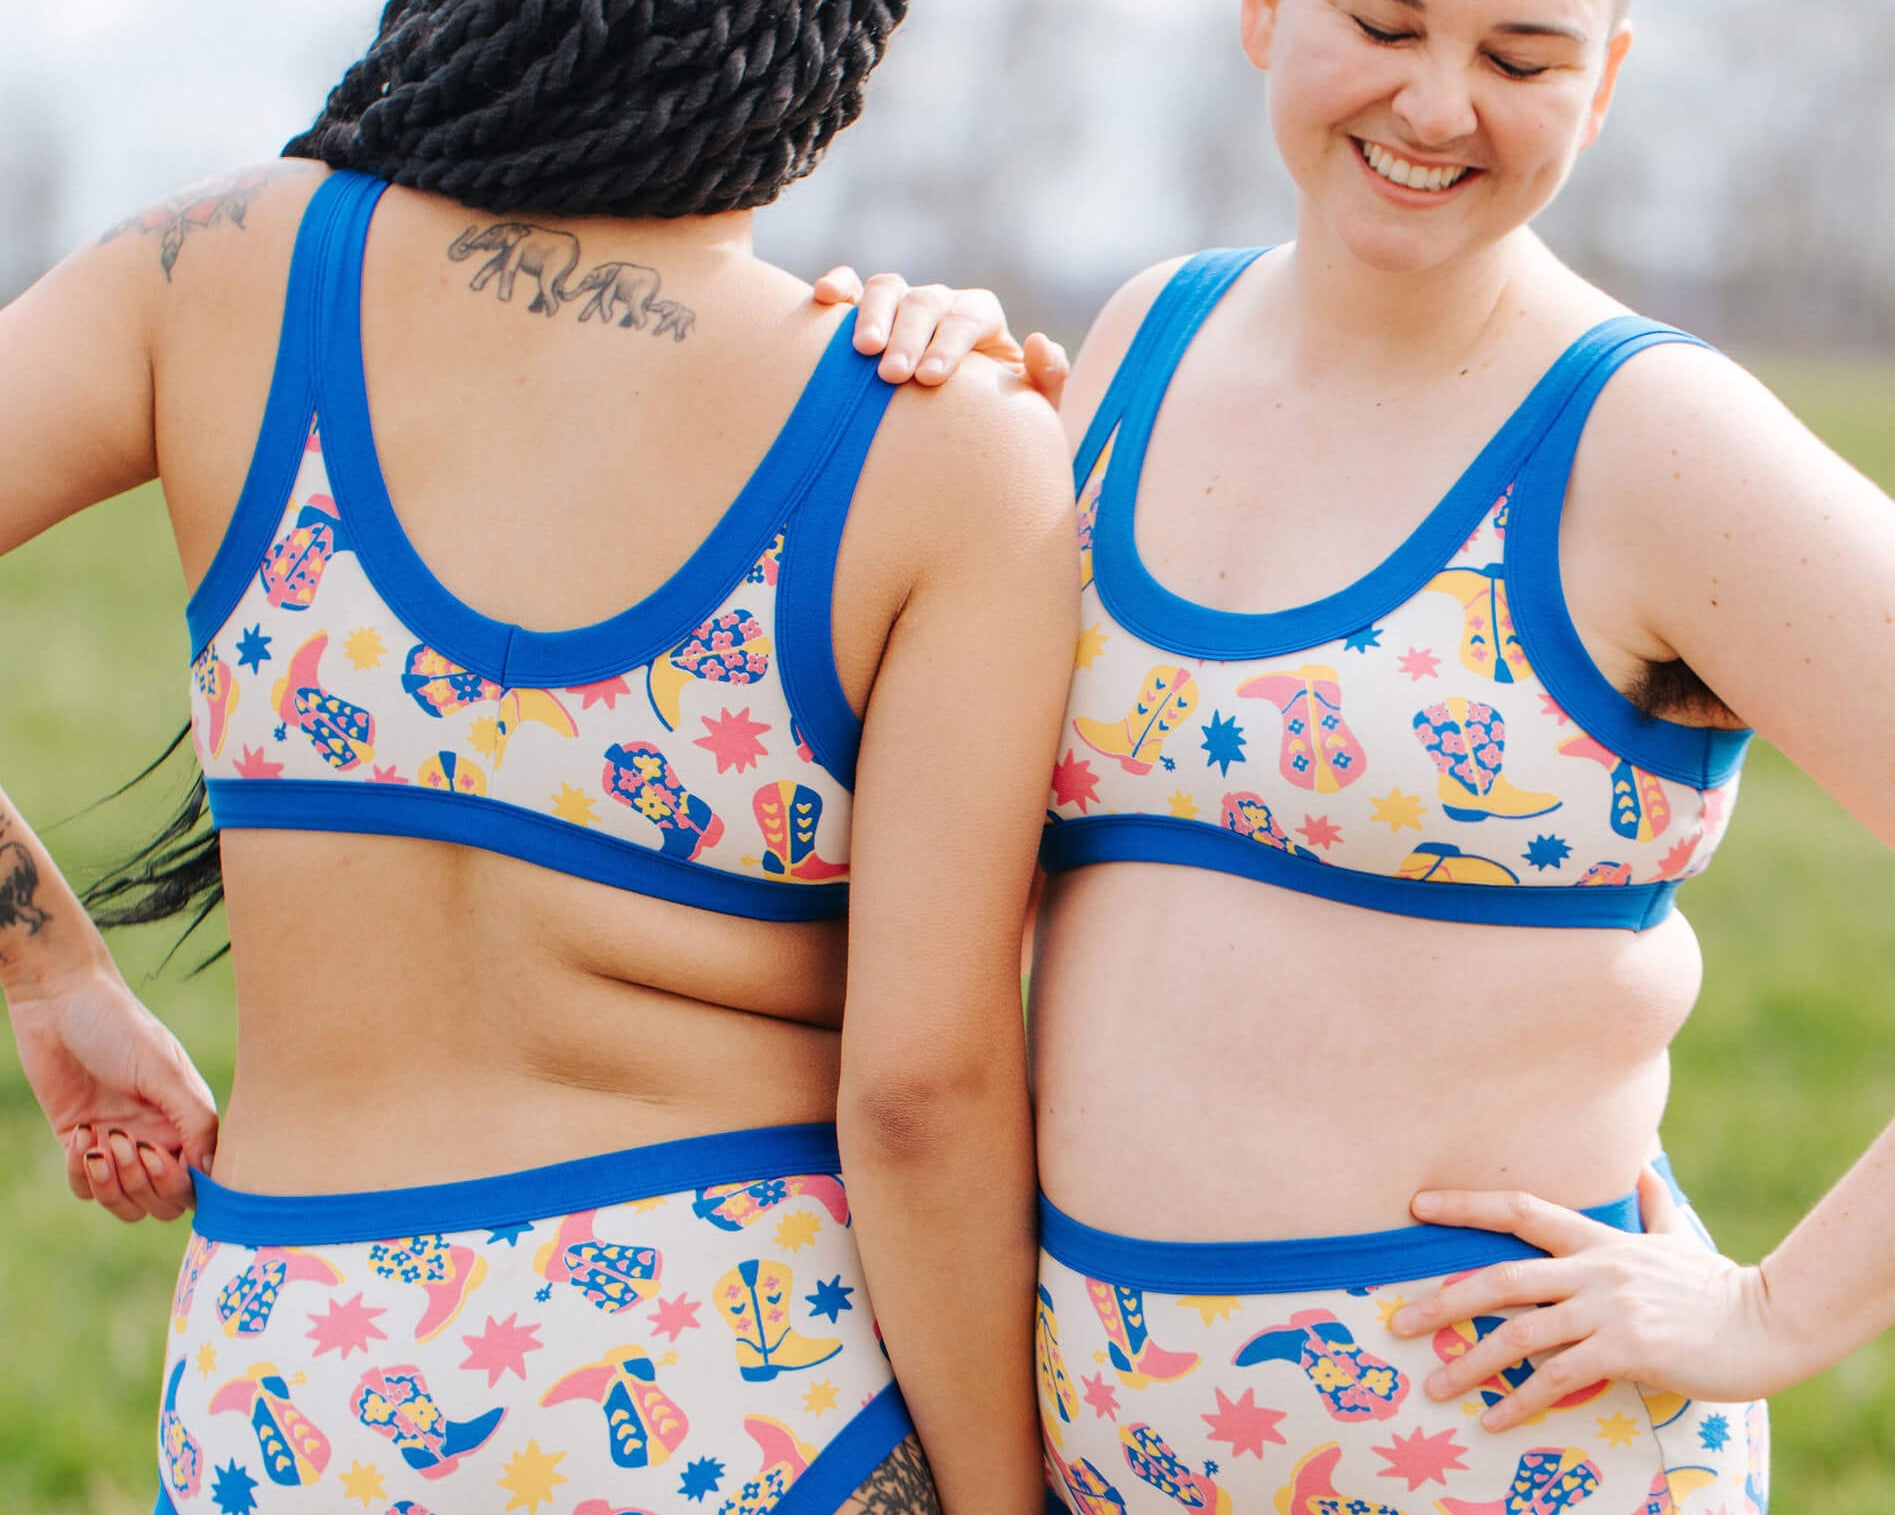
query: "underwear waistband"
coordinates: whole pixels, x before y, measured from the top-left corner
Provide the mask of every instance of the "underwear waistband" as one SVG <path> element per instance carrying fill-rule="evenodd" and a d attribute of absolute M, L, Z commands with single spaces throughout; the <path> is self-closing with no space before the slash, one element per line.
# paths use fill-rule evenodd
<path fill-rule="evenodd" d="M 1504 1261 L 1542 1257 L 1545 1253 L 1513 1235 L 1465 1228 L 1417 1224 L 1380 1231 L 1332 1236 L 1244 1242 L 1173 1242 L 1126 1237 L 1092 1227 L 1062 1212 L 1042 1193 L 1039 1202 L 1041 1246 L 1051 1258 L 1090 1278 L 1166 1294 L 1261 1294 L 1360 1288 L 1468 1271 Z M 1580 1212 L 1592 1219 L 1629 1233 L 1643 1230 L 1635 1192 L 1619 1200 Z"/>
<path fill-rule="evenodd" d="M 448 1233 L 531 1221 L 689 1190 L 807 1175 L 835 1175 L 841 1172 L 835 1125 L 814 1123 L 740 1130 L 649 1145 L 491 1177 L 441 1184 L 364 1192 L 291 1196 L 253 1193 L 226 1188 L 203 1173 L 193 1173 L 197 1203 L 193 1230 L 204 1239 L 253 1246 L 318 1246 L 370 1241 L 423 1233 Z"/>

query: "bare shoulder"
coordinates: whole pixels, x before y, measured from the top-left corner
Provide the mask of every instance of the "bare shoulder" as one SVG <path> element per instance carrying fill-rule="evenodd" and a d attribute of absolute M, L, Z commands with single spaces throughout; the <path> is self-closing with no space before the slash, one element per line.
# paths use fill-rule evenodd
<path fill-rule="evenodd" d="M 878 446 L 880 477 L 899 492 L 905 526 L 929 553 L 961 550 L 1002 551 L 1073 534 L 1069 462 L 1059 419 L 1043 397 L 1004 366 L 975 355 L 944 385 L 930 389 L 906 385 L 893 398 Z"/>
<path fill-rule="evenodd" d="M 1673 343 L 1652 348 L 1631 359 L 1603 390 L 1588 424 L 1575 469 L 1575 485 L 1604 510 L 1619 510 L 1647 536 L 1729 531 L 1747 522 L 1758 525 L 1823 509 L 1839 497 L 1880 497 L 1880 492 L 1818 438 L 1760 380 L 1724 354 L 1696 345 Z"/>
<path fill-rule="evenodd" d="M 1184 255 L 1150 266 L 1119 287 L 1094 320 L 1081 347 L 1060 406 L 1069 439 L 1076 446 L 1151 307 L 1171 279 L 1189 259 Z"/>

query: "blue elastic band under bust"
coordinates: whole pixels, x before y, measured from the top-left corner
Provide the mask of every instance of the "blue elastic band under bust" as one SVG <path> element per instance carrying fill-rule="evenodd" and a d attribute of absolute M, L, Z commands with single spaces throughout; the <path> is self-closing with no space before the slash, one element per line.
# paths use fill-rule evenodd
<path fill-rule="evenodd" d="M 318 1246 L 382 1240 L 401 1236 L 494 1228 L 716 1185 L 811 1174 L 837 1175 L 841 1169 L 834 1125 L 804 1124 L 735 1131 L 651 1145 L 493 1177 L 430 1186 L 328 1195 L 280 1196 L 231 1190 L 196 1172 L 195 1232 L 206 1239 L 252 1246 Z"/>
<path fill-rule="evenodd" d="M 1054 1259 L 1088 1277 L 1123 1286 L 1178 1294 L 1265 1294 L 1365 1287 L 1463 1272 L 1506 1261 L 1539 1258 L 1547 1254 L 1511 1234 L 1433 1225 L 1414 1225 L 1376 1232 L 1271 1241 L 1188 1243 L 1129 1238 L 1092 1228 L 1060 1211 L 1042 1194 L 1039 1201 L 1041 1246 Z M 1629 1233 L 1643 1230 L 1635 1192 L 1618 1201 L 1582 1211 L 1588 1218 Z"/>

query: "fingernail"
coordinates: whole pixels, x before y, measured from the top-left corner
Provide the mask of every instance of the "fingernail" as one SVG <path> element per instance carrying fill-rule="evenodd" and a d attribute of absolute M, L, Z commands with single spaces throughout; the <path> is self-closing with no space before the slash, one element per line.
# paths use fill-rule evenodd
<path fill-rule="evenodd" d="M 133 1143 L 122 1131 L 109 1132 L 108 1140 L 113 1155 L 120 1164 L 130 1164 L 135 1159 L 135 1151 Z"/>
<path fill-rule="evenodd" d="M 75 1139 L 78 1145 L 85 1148 L 89 1148 L 94 1144 L 93 1131 L 92 1127 L 88 1124 L 75 1127 Z"/>
<path fill-rule="evenodd" d="M 1430 1192 L 1416 1194 L 1412 1202 L 1412 1209 L 1414 1213 L 1423 1215 L 1439 1213 L 1444 1208 L 1440 1195 Z"/>
<path fill-rule="evenodd" d="M 871 324 L 862 329 L 861 334 L 864 339 L 870 342 L 879 343 L 883 341 L 885 334 L 882 328 L 877 325 Z"/>
<path fill-rule="evenodd" d="M 96 1164 L 99 1171 L 107 1171 L 109 1167 L 106 1156 L 103 1152 L 95 1150 L 87 1152 L 84 1156 L 84 1160 L 89 1169 Z"/>
<path fill-rule="evenodd" d="M 919 371 L 922 376 L 931 377 L 937 377 L 945 373 L 947 367 L 941 360 L 931 359 L 922 364 Z"/>
<path fill-rule="evenodd" d="M 1425 1390 L 1430 1396 L 1437 1399 L 1443 1397 L 1447 1390 L 1447 1382 L 1445 1373 L 1437 1372 L 1429 1376 L 1425 1383 Z"/>
<path fill-rule="evenodd" d="M 149 1175 L 155 1178 L 163 1172 L 162 1160 L 156 1150 L 141 1141 L 137 1146 L 137 1151 L 140 1162 Z"/>
<path fill-rule="evenodd" d="M 1500 1412 L 1496 1409 L 1484 1413 L 1480 1418 L 1480 1422 L 1484 1429 L 1491 1431 L 1500 1430 L 1502 1422 Z"/>
<path fill-rule="evenodd" d="M 1414 1328 L 1418 1320 L 1418 1311 L 1413 1307 L 1404 1307 L 1393 1314 L 1389 1321 L 1389 1327 L 1395 1334 L 1406 1334 Z"/>

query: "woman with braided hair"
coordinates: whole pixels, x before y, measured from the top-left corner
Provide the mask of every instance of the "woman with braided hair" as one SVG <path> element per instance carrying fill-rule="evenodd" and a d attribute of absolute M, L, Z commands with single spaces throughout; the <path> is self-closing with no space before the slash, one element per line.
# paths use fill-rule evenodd
<path fill-rule="evenodd" d="M 158 475 L 191 591 L 191 745 L 203 773 L 185 815 L 92 897 L 103 922 L 160 919 L 226 899 L 240 1006 L 237 1074 L 223 1127 L 180 1045 L 136 1002 L 38 839 L 5 807 L 0 973 L 26 1072 L 67 1154 L 71 1187 L 125 1219 L 197 1211 L 170 1323 L 160 1430 L 161 1511 L 501 1511 L 1026 1511 L 1041 1500 L 1031 1392 L 1032 1173 L 1015 955 L 1077 602 L 1057 422 L 993 364 L 936 391 L 895 391 L 803 283 L 753 255 L 750 212 L 809 170 L 857 111 L 903 0 L 392 0 L 374 44 L 281 161 L 194 188 L 112 229 L 0 313 L 0 548 Z"/>

